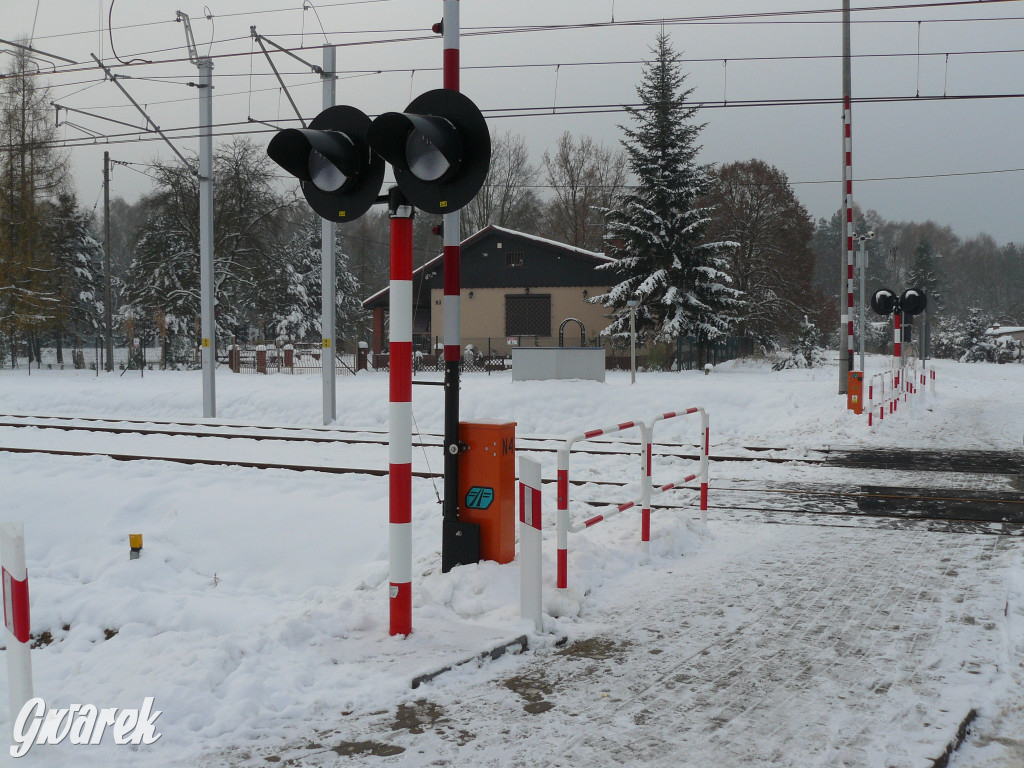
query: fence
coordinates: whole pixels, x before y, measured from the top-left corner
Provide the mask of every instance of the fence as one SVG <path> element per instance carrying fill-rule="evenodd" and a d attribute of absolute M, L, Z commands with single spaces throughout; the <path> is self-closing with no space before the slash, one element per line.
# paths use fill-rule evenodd
<path fill-rule="evenodd" d="M 717 364 L 740 357 L 756 354 L 758 344 L 752 339 L 735 337 L 707 349 L 706 360 L 702 358 L 698 344 L 691 338 L 680 339 L 674 344 L 637 345 L 636 364 L 638 369 L 657 370 L 685 370 L 702 369 L 706 362 Z M 464 372 L 498 372 L 511 369 L 511 349 L 518 347 L 559 347 L 559 337 L 516 336 L 512 337 L 464 337 L 460 369 Z M 443 343 L 440 337 L 414 333 L 414 369 L 444 371 Z M 630 349 L 628 340 L 591 337 L 584 346 L 606 348 L 606 369 L 611 370 L 630 370 Z M 384 353 L 371 355 L 372 367 L 379 370 L 388 368 L 388 355 Z M 565 332 L 565 346 L 579 346 L 580 338 L 575 334 Z"/>
<path fill-rule="evenodd" d="M 330 357 L 330 350 L 323 348 L 321 344 L 305 343 L 286 343 L 278 341 L 240 342 L 236 340 L 227 346 L 225 362 L 233 372 L 247 374 L 273 374 L 284 373 L 297 375 L 322 373 L 324 356 Z M 345 341 L 334 352 L 336 373 L 353 374 L 366 368 L 368 363 L 365 345 Z"/>
<path fill-rule="evenodd" d="M 81 340 L 69 347 L 57 346 L 51 343 L 46 345 L 23 341 L 6 346 L 0 358 L 0 372 L 9 375 L 35 375 L 41 373 L 85 373 L 96 376 L 101 372 L 109 370 L 119 374 L 129 371 L 141 372 L 161 367 L 162 351 L 159 347 L 148 347 L 144 345 L 117 345 L 112 348 L 112 357 L 108 357 L 102 340 L 97 338 L 90 343 Z"/>
<path fill-rule="evenodd" d="M 582 531 L 640 505 L 642 514 L 641 540 L 645 549 L 649 549 L 650 533 L 650 507 L 652 494 L 682 488 L 699 477 L 701 520 L 705 525 L 708 500 L 708 457 L 710 440 L 709 419 L 706 410 L 700 406 L 657 415 L 647 422 L 632 421 L 569 435 L 557 452 L 557 588 L 563 590 L 568 588 L 568 534 Z M 640 499 L 616 504 L 610 512 L 594 516 L 575 524 L 571 523 L 569 504 L 570 456 L 573 445 L 600 436 L 626 431 L 639 428 L 641 435 L 642 486 Z M 701 417 L 700 466 L 698 473 L 691 474 L 679 481 L 659 486 L 655 489 L 652 485 L 653 430 L 657 422 L 699 413 Z"/>

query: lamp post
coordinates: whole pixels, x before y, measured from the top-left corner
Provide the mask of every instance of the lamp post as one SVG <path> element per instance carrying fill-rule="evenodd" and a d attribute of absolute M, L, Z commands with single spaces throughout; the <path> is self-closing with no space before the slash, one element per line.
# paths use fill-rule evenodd
<path fill-rule="evenodd" d="M 627 300 L 626 304 L 629 307 L 630 313 L 631 361 L 631 384 L 635 384 L 636 362 L 636 343 L 635 320 L 636 307 L 639 305 L 639 300 Z"/>
<path fill-rule="evenodd" d="M 866 241 L 874 239 L 876 235 L 873 229 L 865 234 L 854 237 L 860 244 L 858 263 L 859 267 L 860 286 L 859 301 L 859 315 L 860 331 L 859 348 L 860 368 L 861 372 L 865 372 L 865 337 L 866 331 L 865 308 L 865 283 L 867 263 L 867 256 L 865 248 Z"/>

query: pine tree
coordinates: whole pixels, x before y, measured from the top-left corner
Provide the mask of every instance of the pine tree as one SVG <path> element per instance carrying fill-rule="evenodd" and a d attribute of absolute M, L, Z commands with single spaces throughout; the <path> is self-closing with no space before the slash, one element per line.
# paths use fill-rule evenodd
<path fill-rule="evenodd" d="M 625 135 L 623 142 L 637 186 L 619 198 L 615 207 L 608 212 L 610 253 L 617 261 L 607 267 L 619 281 L 608 293 L 593 299 L 616 312 L 616 317 L 604 332 L 607 336 L 629 331 L 629 313 L 623 311 L 629 299 L 639 300 L 636 316 L 637 332 L 658 341 L 668 341 L 691 335 L 704 347 L 721 339 L 732 330 L 736 313 L 741 306 L 739 292 L 729 286 L 726 253 L 735 243 L 707 241 L 706 232 L 713 209 L 700 206 L 700 200 L 712 189 L 709 173 L 697 164 L 698 138 L 704 126 L 693 121 L 698 108 L 687 103 L 694 89 L 684 88 L 685 76 L 681 71 L 680 58 L 664 33 L 659 36 L 637 91 L 642 107 L 627 109 L 636 126 L 623 128 Z"/>
<path fill-rule="evenodd" d="M 941 257 L 934 253 L 930 242 L 922 236 L 919 240 L 914 252 L 912 264 L 908 276 L 908 287 L 923 288 L 926 292 L 928 303 L 928 311 L 933 314 L 941 301 L 936 261 Z"/>
<path fill-rule="evenodd" d="M 968 310 L 968 317 L 964 324 L 963 353 L 959 362 L 995 362 L 998 355 L 998 348 L 994 338 L 987 333 L 992 323 L 992 319 L 978 307 L 973 307 Z"/>
<path fill-rule="evenodd" d="M 72 335 L 77 349 L 79 336 L 96 334 L 103 307 L 99 287 L 101 283 L 102 246 L 91 233 L 91 216 L 78 207 L 76 197 L 70 192 L 60 194 L 48 217 L 48 237 L 51 260 L 48 283 L 50 291 L 60 300 L 55 307 L 52 327 L 56 335 L 57 363 L 63 363 L 62 338 L 66 333 Z"/>
<path fill-rule="evenodd" d="M 167 215 L 155 215 L 142 226 L 133 256 L 125 275 L 126 290 L 121 311 L 122 317 L 136 322 L 154 320 L 158 317 L 170 335 L 187 334 L 193 331 L 195 319 L 199 314 L 200 295 L 198 243 L 192 234 Z"/>
<path fill-rule="evenodd" d="M 322 275 L 321 220 L 314 215 L 304 220 L 302 228 L 282 250 L 277 260 L 279 267 L 273 290 L 280 299 L 267 329 L 279 339 L 302 339 L 321 332 L 321 279 Z M 335 242 L 335 272 L 336 280 L 335 313 L 336 334 L 339 339 L 353 335 L 363 312 L 359 297 L 360 285 L 350 268 L 350 260 L 346 252 L 339 227 Z"/>

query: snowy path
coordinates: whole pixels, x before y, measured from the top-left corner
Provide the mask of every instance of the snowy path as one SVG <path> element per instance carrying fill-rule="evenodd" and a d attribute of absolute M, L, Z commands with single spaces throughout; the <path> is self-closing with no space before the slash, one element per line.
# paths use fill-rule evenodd
<path fill-rule="evenodd" d="M 465 691 L 458 672 L 447 675 L 392 712 L 346 720 L 342 728 L 318 734 L 315 747 L 261 755 L 247 766 L 280 756 L 282 764 L 337 765 L 366 750 L 380 766 L 429 764 L 593 766 L 642 765 L 705 766 L 928 766 L 939 755 L 996 670 L 987 660 L 998 659 L 1005 599 L 1004 570 L 1013 553 L 1004 537 L 954 536 L 916 531 L 887 532 L 783 527 L 771 529 L 722 524 L 719 537 L 728 547 L 711 544 L 697 556 L 680 559 L 671 569 L 643 569 L 627 584 L 602 588 L 587 610 L 599 619 L 588 637 L 557 651 L 543 650 L 511 675 Z M 972 574 L 967 586 L 956 578 L 960 570 Z"/>

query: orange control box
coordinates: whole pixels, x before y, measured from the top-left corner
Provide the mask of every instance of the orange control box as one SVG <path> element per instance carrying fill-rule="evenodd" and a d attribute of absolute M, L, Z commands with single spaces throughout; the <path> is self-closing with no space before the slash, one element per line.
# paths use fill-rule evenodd
<path fill-rule="evenodd" d="M 496 420 L 483 420 L 475 423 L 459 422 L 459 440 L 469 448 L 459 456 L 459 496 L 458 511 L 459 521 L 480 524 L 480 558 L 508 564 L 515 559 L 515 423 Z"/>
<path fill-rule="evenodd" d="M 857 371 L 850 371 L 848 374 L 847 397 L 847 405 L 848 409 L 859 415 L 863 413 L 863 372 Z"/>

